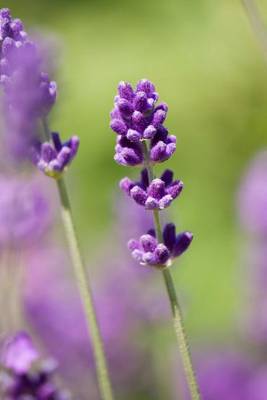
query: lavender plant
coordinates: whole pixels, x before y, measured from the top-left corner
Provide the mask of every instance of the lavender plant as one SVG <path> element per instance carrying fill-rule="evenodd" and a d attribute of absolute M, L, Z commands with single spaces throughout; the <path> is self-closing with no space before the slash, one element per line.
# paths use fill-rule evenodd
<path fill-rule="evenodd" d="M 38 168 L 46 175 L 56 180 L 61 204 L 63 222 L 76 277 L 87 320 L 88 331 L 91 335 L 94 351 L 97 373 L 101 395 L 104 400 L 112 400 L 112 392 L 102 342 L 94 309 L 93 300 L 86 270 L 82 259 L 72 216 L 70 203 L 63 175 L 75 156 L 79 146 L 79 138 L 73 135 L 67 142 L 62 142 L 59 134 L 50 132 L 47 120 L 48 114 L 55 101 L 57 93 L 56 83 L 50 80 L 48 74 L 42 71 L 42 59 L 37 45 L 32 41 L 24 30 L 22 21 L 12 18 L 9 9 L 0 9 L 0 82 L 4 95 L 4 112 L 8 134 L 8 141 L 16 158 L 31 159 Z"/>
<path fill-rule="evenodd" d="M 125 166 L 143 166 L 140 180 L 135 182 L 125 177 L 120 183 L 120 187 L 138 204 L 153 212 L 154 227 L 138 239 L 129 240 L 128 246 L 134 259 L 142 265 L 154 267 L 162 271 L 173 314 L 173 323 L 183 363 L 184 369 L 192 399 L 197 400 L 201 398 L 196 380 L 183 322 L 182 315 L 170 269 L 174 259 L 182 254 L 189 246 L 194 236 L 189 232 L 176 233 L 175 224 L 168 224 L 162 229 L 160 221 L 159 212 L 169 206 L 174 199 L 178 197 L 183 187 L 182 181 L 177 180 L 173 181 L 173 172 L 167 169 L 159 179 L 155 177 L 153 168 L 155 164 L 164 162 L 172 156 L 176 149 L 176 138 L 168 132 L 164 125 L 168 109 L 165 103 L 156 104 L 159 97 L 154 86 L 149 80 L 144 79 L 138 82 L 135 91 L 128 82 L 120 82 L 118 88 L 118 94 L 115 98 L 114 107 L 111 113 L 111 128 L 117 135 L 114 160 L 118 163 Z"/>
<path fill-rule="evenodd" d="M 53 379 L 56 368 L 56 364 L 54 360 L 50 359 L 42 359 L 39 353 L 33 344 L 29 335 L 24 332 L 18 332 L 15 336 L 8 338 L 5 342 L 1 353 L 0 374 L 0 392 L 5 399 L 12 400 L 26 399 L 33 400 L 70 400 L 71 398 L 68 392 L 58 388 Z"/>

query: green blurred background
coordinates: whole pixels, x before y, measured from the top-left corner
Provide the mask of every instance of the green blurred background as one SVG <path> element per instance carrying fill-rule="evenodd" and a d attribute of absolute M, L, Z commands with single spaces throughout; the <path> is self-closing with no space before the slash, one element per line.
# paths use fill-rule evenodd
<path fill-rule="evenodd" d="M 95 251 L 103 236 L 111 229 L 118 180 L 126 174 L 137 173 L 118 166 L 113 160 L 115 136 L 109 128 L 109 115 L 118 82 L 123 79 L 133 83 L 142 78 L 149 78 L 155 83 L 161 99 L 169 104 L 168 129 L 178 137 L 177 153 L 168 164 L 185 183 L 183 195 L 170 209 L 171 217 L 184 229 L 192 230 L 196 236 L 193 245 L 180 264 L 173 270 L 178 288 L 184 293 L 187 310 L 186 323 L 192 338 L 215 337 L 219 340 L 230 334 L 241 302 L 242 268 L 240 264 L 241 240 L 236 211 L 236 194 L 241 176 L 251 158 L 266 142 L 267 69 L 260 49 L 252 32 L 240 1 L 188 0 L 113 0 L 77 1 L 65 0 L 10 0 L 0 5 L 10 7 L 13 15 L 23 19 L 27 27 L 37 28 L 50 35 L 55 35 L 59 51 L 55 61 L 58 65 L 59 100 L 51 123 L 52 128 L 61 131 L 65 137 L 75 132 L 82 138 L 80 152 L 68 176 L 77 224 L 83 239 L 84 251 L 88 254 Z M 258 3 L 264 16 L 267 12 L 267 3 L 262 0 Z"/>

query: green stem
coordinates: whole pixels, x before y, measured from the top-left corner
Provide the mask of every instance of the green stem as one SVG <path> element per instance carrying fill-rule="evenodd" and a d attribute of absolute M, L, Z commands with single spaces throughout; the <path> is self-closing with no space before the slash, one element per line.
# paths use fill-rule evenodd
<path fill-rule="evenodd" d="M 192 362 L 192 359 L 186 334 L 181 310 L 173 280 L 172 275 L 169 269 L 165 268 L 162 271 L 165 284 L 171 307 L 172 313 L 174 330 L 177 338 L 179 350 L 181 355 L 184 370 L 187 382 L 190 392 L 192 400 L 200 400 L 200 392 L 198 387 L 194 370 Z M 163 238 L 159 215 L 159 211 L 154 209 L 153 213 L 154 225 L 158 241 L 161 243 L 163 242 Z M 148 150 L 146 142 L 143 142 L 143 149 L 145 164 L 146 169 L 147 167 L 150 183 L 154 176 L 153 169 L 150 163 Z"/>
<path fill-rule="evenodd" d="M 64 180 L 61 177 L 57 182 L 58 189 L 60 197 L 61 205 L 62 218 L 70 251 L 75 274 L 81 297 L 83 304 L 87 322 L 87 327 L 92 339 L 98 380 L 101 394 L 103 400 L 113 400 L 111 385 L 106 362 L 102 341 L 100 333 L 94 308 L 93 299 L 91 289 L 89 284 L 85 266 L 82 260 L 76 232 L 74 225 L 69 198 Z"/>
<path fill-rule="evenodd" d="M 86 318 L 88 332 L 92 339 L 93 349 L 96 366 L 96 370 L 101 397 L 104 400 L 112 400 L 113 398 L 112 389 L 106 361 L 103 344 L 98 324 L 93 301 L 93 298 L 85 265 L 82 259 L 75 227 L 72 214 L 70 202 L 65 182 L 63 177 L 62 177 L 56 181 L 60 199 L 62 218 L 73 266 L 78 287 Z M 50 140 L 50 131 L 46 120 L 43 120 L 43 124 L 46 140 Z"/>

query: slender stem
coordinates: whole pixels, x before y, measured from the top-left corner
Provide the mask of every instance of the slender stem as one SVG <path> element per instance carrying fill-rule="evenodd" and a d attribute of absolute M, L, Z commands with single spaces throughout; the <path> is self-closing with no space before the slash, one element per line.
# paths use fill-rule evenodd
<path fill-rule="evenodd" d="M 192 400 L 200 400 L 200 392 L 197 383 L 188 342 L 187 337 L 185 330 L 181 309 L 176 292 L 173 279 L 171 273 L 169 269 L 165 268 L 162 271 L 165 284 L 171 307 L 173 320 L 173 324 L 178 343 L 178 345 L 180 352 L 187 382 L 190 392 Z M 157 238 L 159 242 L 163 243 L 163 238 L 159 215 L 159 210 L 153 210 L 154 225 L 155 229 Z M 147 167 L 149 178 L 149 182 L 154 178 L 153 168 L 150 163 L 148 150 L 146 142 L 143 142 L 143 149 L 145 164 L 146 169 Z"/>
<path fill-rule="evenodd" d="M 76 232 L 74 225 L 69 198 L 64 180 L 62 179 L 57 180 L 57 184 L 62 208 L 62 217 L 70 252 L 78 286 L 83 304 L 87 322 L 87 327 L 92 339 L 98 379 L 101 395 L 103 400 L 113 400 L 112 391 L 102 341 L 94 309 L 93 298 L 86 271 L 85 266 L 82 260 Z"/>
<path fill-rule="evenodd" d="M 267 63 L 267 32 L 266 27 L 262 18 L 260 14 L 259 8 L 254 0 L 241 0 L 242 3 L 245 11 L 247 15 L 253 31 L 254 31 L 256 37 L 262 49 L 265 60 Z"/>
<path fill-rule="evenodd" d="M 75 227 L 72 214 L 70 202 L 65 182 L 63 177 L 62 177 L 56 181 L 60 199 L 62 218 L 71 257 L 77 283 L 86 318 L 88 332 L 91 337 L 92 341 L 98 381 L 101 397 L 104 400 L 112 400 L 113 398 L 112 389 L 106 361 L 103 344 L 96 316 L 92 293 L 86 268 L 82 259 Z M 50 140 L 50 131 L 46 120 L 43 120 L 43 124 L 46 140 Z"/>

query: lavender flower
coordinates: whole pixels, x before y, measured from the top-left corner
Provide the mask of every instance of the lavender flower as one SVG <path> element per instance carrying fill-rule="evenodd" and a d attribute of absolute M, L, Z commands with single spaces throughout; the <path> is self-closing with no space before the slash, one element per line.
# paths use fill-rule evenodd
<path fill-rule="evenodd" d="M 115 150 L 115 161 L 123 165 L 133 166 L 142 164 L 144 160 L 142 153 L 142 147 L 140 142 L 143 140 L 151 140 L 150 155 L 151 162 L 162 162 L 168 159 L 174 152 L 176 148 L 176 140 L 175 136 L 169 135 L 167 130 L 163 125 L 167 115 L 168 108 L 165 103 L 156 104 L 158 97 L 154 85 L 149 81 L 145 79 L 139 81 L 135 91 L 129 83 L 125 82 L 120 82 L 118 89 L 118 96 L 115 97 L 115 106 L 111 113 L 111 121 L 110 125 L 113 131 L 118 134 L 117 143 Z"/>
<path fill-rule="evenodd" d="M 2 368 L 4 369 L 0 376 L 0 382 L 2 394 L 6 400 L 18 400 L 24 398 L 42 400 L 69 400 L 71 396 L 66 392 L 58 389 L 53 382 L 53 375 L 56 369 L 55 362 L 51 360 L 41 360 L 40 356 L 33 344 L 30 337 L 25 332 L 20 332 L 6 341 L 2 352 L 1 363 Z"/>
<path fill-rule="evenodd" d="M 166 170 L 159 179 L 153 179 L 149 185 L 149 179 L 147 169 L 143 169 L 141 173 L 140 181 L 135 182 L 126 177 L 120 181 L 120 188 L 132 198 L 134 199 L 136 203 L 143 206 L 147 209 L 153 210 L 154 209 L 163 209 L 169 206 L 172 202 L 181 192 L 183 187 L 183 183 L 178 180 L 173 182 L 173 172 L 169 170 Z"/>
<path fill-rule="evenodd" d="M 79 139 L 77 136 L 73 136 L 66 142 L 62 144 L 59 134 L 54 132 L 51 134 L 54 146 L 48 142 L 42 143 L 39 152 L 34 154 L 36 164 L 38 168 L 48 176 L 58 179 L 70 164 L 75 156 L 78 150 L 79 144 Z"/>
<path fill-rule="evenodd" d="M 4 92 L 3 101 L 3 106 L 5 118 L 5 129 L 6 133 L 5 142 L 12 157 L 16 160 L 23 160 L 29 157 L 31 147 L 35 145 L 38 140 L 38 122 L 48 114 L 55 101 L 57 92 L 55 82 L 49 80 L 48 75 L 42 71 L 42 59 L 35 44 L 29 38 L 23 28 L 23 24 L 20 20 L 12 18 L 8 9 L 2 9 L 0 12 L 0 84 Z"/>
<path fill-rule="evenodd" d="M 193 238 L 192 232 L 183 232 L 176 235 L 176 231 L 175 224 L 166 224 L 163 230 L 163 243 L 159 243 L 156 237 L 155 230 L 151 229 L 147 234 L 141 236 L 139 240 L 131 239 L 128 244 L 128 248 L 132 253 L 133 258 L 137 260 L 142 265 L 148 265 L 157 267 L 161 269 L 171 265 L 173 259 L 179 256 L 187 250 Z"/>

